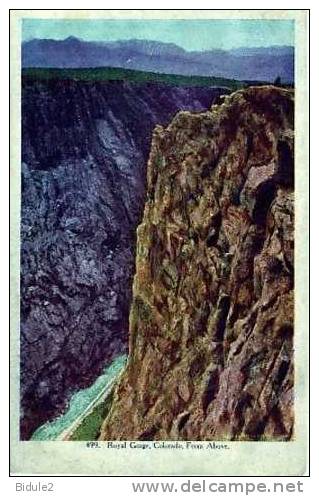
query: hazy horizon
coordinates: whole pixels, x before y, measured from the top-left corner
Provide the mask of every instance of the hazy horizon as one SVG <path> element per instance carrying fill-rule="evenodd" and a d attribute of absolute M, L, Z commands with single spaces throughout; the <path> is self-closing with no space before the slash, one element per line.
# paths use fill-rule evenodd
<path fill-rule="evenodd" d="M 112 40 L 104 41 L 95 39 L 87 40 L 78 36 L 70 35 L 62 39 L 50 38 L 29 38 L 21 41 L 24 43 L 32 41 L 41 41 L 45 40 L 50 41 L 65 41 L 71 38 L 76 39 L 82 42 L 103 44 L 104 43 L 113 43 L 134 41 L 143 42 L 160 43 L 174 45 L 188 52 L 195 51 L 190 49 L 187 50 L 180 45 L 176 43 L 156 40 L 152 39 L 133 38 Z M 227 49 L 223 48 L 215 48 L 199 50 L 197 51 L 227 51 L 238 50 L 246 48 L 251 49 L 258 49 L 281 48 L 294 48 L 294 45 L 273 44 L 275 45 L 250 46 L 244 45 Z"/>
<path fill-rule="evenodd" d="M 96 19 L 86 20 L 24 19 L 22 23 L 22 42 L 34 39 L 64 40 L 69 37 L 76 37 L 83 41 L 100 42 L 110 42 L 134 40 L 172 43 L 188 51 L 229 50 L 241 48 L 266 48 L 280 46 L 294 47 L 294 21 L 284 20 L 210 20 L 203 19 L 197 20 L 152 20 Z"/>

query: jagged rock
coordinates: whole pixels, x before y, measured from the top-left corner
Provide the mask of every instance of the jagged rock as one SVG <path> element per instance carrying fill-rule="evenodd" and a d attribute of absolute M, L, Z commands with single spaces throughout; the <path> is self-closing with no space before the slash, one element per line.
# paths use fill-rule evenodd
<path fill-rule="evenodd" d="M 241 90 L 224 99 L 222 104 L 200 114 L 180 112 L 166 129 L 158 126 L 155 131 L 148 166 L 148 195 L 143 220 L 137 231 L 137 253 L 130 321 L 130 348 L 128 365 L 117 389 L 111 410 L 103 425 L 101 439 L 174 439 L 201 440 L 210 439 L 251 440 L 267 439 L 288 440 L 293 436 L 293 321 L 294 317 L 293 276 L 293 251 L 294 231 L 293 208 L 293 119 L 294 111 L 293 92 L 269 86 Z"/>
<path fill-rule="evenodd" d="M 215 97 L 226 90 L 215 88 L 186 88 L 151 83 L 137 84 L 120 81 L 37 80 L 28 77 L 22 79 L 22 195 L 21 218 L 21 438 L 28 439 L 36 427 L 62 412 L 72 392 L 92 383 L 114 356 L 126 352 L 128 336 L 128 319 L 135 254 L 135 232 L 143 210 L 145 186 L 145 169 L 153 129 L 156 123 L 167 124 L 179 109 L 203 110 L 208 108 Z"/>

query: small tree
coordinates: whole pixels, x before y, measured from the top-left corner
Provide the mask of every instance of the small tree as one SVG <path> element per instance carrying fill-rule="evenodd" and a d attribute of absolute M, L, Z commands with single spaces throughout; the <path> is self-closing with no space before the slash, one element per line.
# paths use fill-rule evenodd
<path fill-rule="evenodd" d="M 281 86 L 281 77 L 279 76 L 278 75 L 274 81 L 274 86 Z"/>

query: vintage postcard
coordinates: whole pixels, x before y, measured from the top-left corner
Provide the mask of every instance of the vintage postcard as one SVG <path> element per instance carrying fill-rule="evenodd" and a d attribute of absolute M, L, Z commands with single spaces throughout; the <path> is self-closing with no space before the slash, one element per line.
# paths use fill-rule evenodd
<path fill-rule="evenodd" d="M 308 12 L 300 10 L 178 10 L 150 11 L 12 10 L 11 17 L 11 469 L 13 474 L 108 475 L 302 475 L 307 472 L 308 432 Z"/>

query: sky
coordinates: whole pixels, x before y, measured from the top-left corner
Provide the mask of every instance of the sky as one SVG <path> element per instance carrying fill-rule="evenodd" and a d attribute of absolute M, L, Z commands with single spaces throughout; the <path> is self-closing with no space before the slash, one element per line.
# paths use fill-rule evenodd
<path fill-rule="evenodd" d="M 22 41 L 38 38 L 64 39 L 70 36 L 75 36 L 87 41 L 109 41 L 133 39 L 144 39 L 174 43 L 187 50 L 193 50 L 228 49 L 242 47 L 254 47 L 280 45 L 294 45 L 294 21 L 286 20 L 170 20 L 160 20 L 94 19 L 88 20 L 24 19 L 22 26 Z"/>

